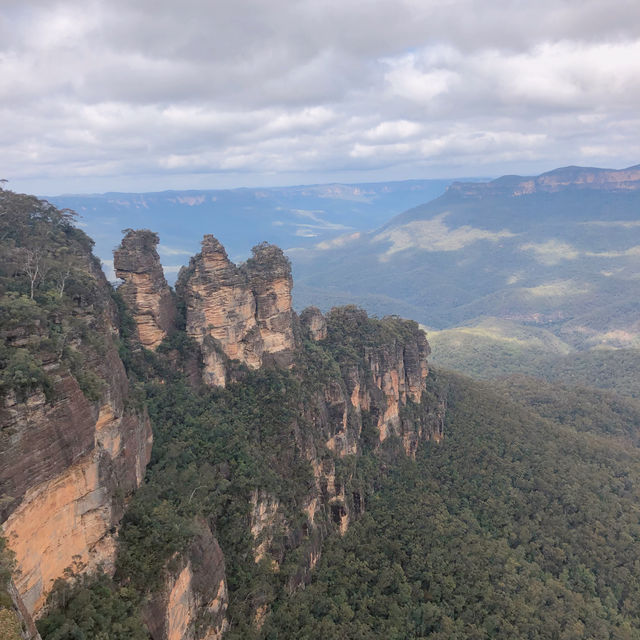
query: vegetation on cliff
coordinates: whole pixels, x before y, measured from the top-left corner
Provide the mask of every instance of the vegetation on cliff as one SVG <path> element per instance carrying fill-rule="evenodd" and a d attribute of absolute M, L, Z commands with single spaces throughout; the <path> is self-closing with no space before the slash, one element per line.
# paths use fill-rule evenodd
<path fill-rule="evenodd" d="M 550 419 L 550 406 L 563 403 L 562 391 L 541 412 L 498 394 L 490 388 L 456 376 L 439 374 L 439 384 L 448 387 L 447 439 L 439 446 L 426 445 L 414 460 L 399 461 L 381 480 L 364 514 L 343 537 L 330 539 L 310 587 L 280 602 L 263 630 L 264 638 L 330 639 L 373 638 L 426 638 L 442 640 L 477 638 L 571 638 L 630 639 L 640 637 L 638 548 L 640 504 L 640 450 L 595 423 L 589 433 Z M 640 411 L 626 417 L 627 431 L 638 429 Z"/>
<path fill-rule="evenodd" d="M 14 392 L 20 400 L 39 388 L 51 397 L 52 382 L 44 364 L 59 363 L 73 373 L 86 396 L 93 401 L 100 396 L 102 384 L 97 375 L 83 366 L 84 355 L 89 351 L 100 353 L 102 346 L 98 328 L 100 312 L 104 311 L 107 301 L 99 284 L 106 283 L 98 261 L 91 256 L 92 241 L 74 225 L 75 213 L 57 208 L 34 197 L 0 189 L 0 338 L 0 394 Z"/>

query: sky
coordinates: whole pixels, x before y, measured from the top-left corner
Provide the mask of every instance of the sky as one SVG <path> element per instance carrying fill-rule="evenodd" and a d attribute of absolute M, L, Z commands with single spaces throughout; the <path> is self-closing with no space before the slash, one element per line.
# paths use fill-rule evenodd
<path fill-rule="evenodd" d="M 44 195 L 114 191 L 148 191 L 475 176 L 498 176 L 506 173 L 533 174 L 571 164 L 620 168 L 640 163 L 640 2 L 634 0 L 261 0 L 0 0 L 0 177 L 9 180 L 8 188 Z"/>

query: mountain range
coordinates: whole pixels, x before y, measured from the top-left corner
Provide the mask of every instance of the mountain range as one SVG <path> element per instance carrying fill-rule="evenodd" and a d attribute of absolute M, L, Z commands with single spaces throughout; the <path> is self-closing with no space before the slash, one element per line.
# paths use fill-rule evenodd
<path fill-rule="evenodd" d="M 397 213 L 440 195 L 452 180 L 409 180 L 411 181 L 352 184 L 329 184 L 274 188 L 247 188 L 224 190 L 195 190 L 148 193 L 115 193 L 46 197 L 56 207 L 72 209 L 81 216 L 80 225 L 95 240 L 95 253 L 101 258 L 110 278 L 115 279 L 112 269 L 112 251 L 119 242 L 122 228 L 151 228 L 161 236 L 159 250 L 169 282 L 174 282 L 178 270 L 198 248 L 198 238 L 213 229 L 235 261 L 246 260 L 253 245 L 266 240 L 287 249 L 310 247 L 341 235 L 366 231 L 380 226 Z"/>
<path fill-rule="evenodd" d="M 377 314 L 400 313 L 436 330 L 487 323 L 487 317 L 547 330 L 564 343 L 559 351 L 600 347 L 634 347 L 640 345 L 640 165 L 623 170 L 571 167 L 562 168 L 534 177 L 507 176 L 485 183 L 453 183 L 442 196 L 396 216 L 380 228 L 359 236 L 336 239 L 332 245 L 291 253 L 297 282 L 296 301 L 304 306 L 311 297 L 325 309 L 349 299 Z"/>

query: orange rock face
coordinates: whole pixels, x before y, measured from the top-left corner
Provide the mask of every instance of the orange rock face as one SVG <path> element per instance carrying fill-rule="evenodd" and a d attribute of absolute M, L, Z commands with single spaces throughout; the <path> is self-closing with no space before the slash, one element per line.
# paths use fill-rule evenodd
<path fill-rule="evenodd" d="M 285 366 L 290 364 L 295 346 L 291 300 L 292 283 L 289 263 L 280 250 L 270 245 L 261 245 L 255 248 L 253 257 L 242 267 L 238 267 L 230 261 L 222 245 L 212 235 L 206 235 L 202 244 L 202 252 L 193 258 L 188 268 L 181 273 L 178 285 L 179 294 L 185 300 L 187 309 L 186 330 L 201 346 L 203 354 L 205 383 L 216 386 L 226 386 L 228 374 L 225 359 L 238 361 L 254 369 L 260 367 L 268 357 Z"/>
<path fill-rule="evenodd" d="M 179 569 L 172 574 L 167 570 L 164 589 L 159 593 L 154 594 L 144 611 L 144 618 L 153 640 L 220 640 L 229 625 L 226 615 L 228 600 L 223 553 L 208 529 L 205 525 L 203 530 L 184 557 L 173 557 L 172 564 L 178 563 Z M 207 625 L 197 633 L 196 622 L 204 616 L 207 620 Z"/>
<path fill-rule="evenodd" d="M 51 382 L 48 395 L 34 390 L 24 396 L 11 392 L 0 399 L 0 421 L 5 435 L 0 450 L 0 484 L 5 500 L 0 514 L 3 532 L 16 556 L 15 584 L 26 611 L 37 617 L 55 580 L 64 576 L 67 567 L 82 573 L 102 563 L 107 570 L 113 564 L 115 549 L 113 534 L 123 514 L 125 498 L 139 486 L 150 456 L 152 439 L 150 424 L 145 411 L 138 413 L 125 408 L 130 385 L 113 338 L 117 335 L 116 312 L 104 275 L 87 259 L 87 272 L 94 277 L 91 302 L 84 306 L 82 302 L 73 310 L 76 326 L 82 323 L 94 339 L 90 343 L 70 333 L 68 344 L 82 360 L 81 373 L 96 381 L 93 394 L 85 395 L 76 379 L 58 352 L 49 349 L 46 342 L 38 355 Z"/>
<path fill-rule="evenodd" d="M 24 603 L 30 613 L 37 616 L 54 581 L 70 567 L 81 571 L 90 570 L 101 564 L 108 570 L 114 559 L 115 547 L 110 529 L 120 516 L 113 504 L 113 492 L 115 483 L 125 482 L 129 491 L 140 484 L 150 455 L 151 435 L 148 423 L 140 427 L 131 416 L 115 416 L 112 407 L 105 405 L 100 412 L 95 428 L 95 445 L 92 451 L 53 478 L 28 490 L 19 506 L 9 517 L 2 528 L 16 556 L 18 571 L 14 581 Z M 109 463 L 117 467 L 123 464 L 132 465 L 127 477 L 107 477 L 103 469 Z"/>
<path fill-rule="evenodd" d="M 118 288 L 134 317 L 140 342 L 146 348 L 155 350 L 169 332 L 173 329 L 176 311 L 172 295 L 165 278 L 157 251 L 158 235 L 147 230 L 129 230 L 123 239 L 120 247 L 114 253 L 114 266 L 117 277 L 123 279 L 124 283 Z"/>

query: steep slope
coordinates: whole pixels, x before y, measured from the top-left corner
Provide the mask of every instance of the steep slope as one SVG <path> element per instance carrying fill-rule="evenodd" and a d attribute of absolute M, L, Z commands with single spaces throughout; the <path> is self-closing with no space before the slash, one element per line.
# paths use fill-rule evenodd
<path fill-rule="evenodd" d="M 379 489 L 369 502 L 366 514 L 342 537 L 329 543 L 308 588 L 282 601 L 265 627 L 265 639 L 431 638 L 435 640 L 477 638 L 563 638 L 608 639 L 637 638 L 639 625 L 637 556 L 639 548 L 637 525 L 640 508 L 640 451 L 621 434 L 637 432 L 640 416 L 637 408 L 619 419 L 624 428 L 614 436 L 606 430 L 606 410 L 587 432 L 575 431 L 581 420 L 562 425 L 559 419 L 573 402 L 560 389 L 543 403 L 518 401 L 518 387 L 509 398 L 469 379 L 435 372 L 447 398 L 446 440 L 439 446 L 422 449 L 414 461 L 407 459 L 380 479 Z M 590 406 L 587 413 L 597 418 L 597 407 Z"/>
<path fill-rule="evenodd" d="M 124 359 L 146 397 L 154 429 L 154 451 L 145 484 L 130 501 L 120 532 L 114 586 L 109 589 L 109 609 L 130 613 L 131 602 L 154 640 L 188 640 L 258 636 L 276 598 L 304 586 L 329 534 L 343 534 L 364 511 L 372 489 L 363 469 L 415 454 L 423 442 L 442 440 L 445 405 L 428 386 L 428 342 L 417 324 L 397 318 L 373 319 L 355 307 L 336 309 L 326 316 L 311 308 L 299 319 L 291 308 L 291 265 L 279 248 L 264 243 L 254 248 L 251 259 L 237 267 L 214 236 L 205 236 L 201 252 L 180 275 L 176 305 L 185 315 L 177 318 L 172 329 L 153 350 L 142 349 L 140 337 L 149 323 L 136 295 L 121 296 L 130 309 L 132 325 L 125 333 Z M 39 623 L 45 640 L 69 626 L 89 635 L 103 629 L 97 619 L 78 619 L 79 602 L 93 598 L 102 587 L 99 583 L 79 583 L 68 592 L 60 585 L 52 596 L 50 614 Z M 116 261 L 122 266 L 122 252 L 133 247 L 135 268 L 120 269 L 127 285 L 129 273 L 158 265 L 153 233 L 128 231 Z M 203 385 L 180 365 L 187 357 L 201 360 Z M 112 634 L 120 623 L 116 617 L 105 626 Z"/>
<path fill-rule="evenodd" d="M 0 227 L 2 247 L 0 266 L 1 321 L 0 326 L 2 372 L 0 382 L 0 481 L 2 532 L 15 556 L 15 586 L 28 615 L 39 615 L 55 580 L 70 568 L 79 573 L 93 570 L 99 564 L 113 568 L 115 553 L 114 533 L 122 516 L 126 499 L 142 481 L 151 450 L 151 429 L 145 409 L 131 402 L 129 382 L 118 353 L 118 319 L 110 288 L 91 250 L 91 241 L 72 225 L 72 216 L 34 198 L 0 190 Z"/>

